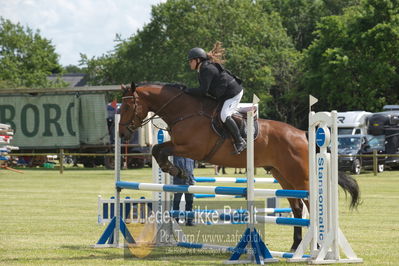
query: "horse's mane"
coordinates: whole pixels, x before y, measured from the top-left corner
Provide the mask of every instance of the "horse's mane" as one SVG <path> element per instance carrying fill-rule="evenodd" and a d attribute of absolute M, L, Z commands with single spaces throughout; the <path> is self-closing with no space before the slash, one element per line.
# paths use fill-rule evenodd
<path fill-rule="evenodd" d="M 137 87 L 144 86 L 156 85 L 164 87 L 176 88 L 177 89 L 182 90 L 187 87 L 186 86 L 186 85 L 179 83 L 171 83 L 161 82 L 155 81 L 157 82 L 141 82 L 137 84 Z"/>
<path fill-rule="evenodd" d="M 176 83 L 156 82 L 141 82 L 137 84 L 137 87 L 146 86 L 152 86 L 150 85 L 160 86 L 165 89 L 170 89 L 176 93 L 184 90 L 182 89 L 186 88 L 186 85 L 180 83 Z M 205 96 L 201 97 L 196 97 L 186 94 L 185 95 L 191 98 L 195 101 L 198 101 L 203 103 L 203 108 L 207 110 L 212 113 L 211 109 L 212 110 L 217 107 L 217 102 L 213 99 Z"/>

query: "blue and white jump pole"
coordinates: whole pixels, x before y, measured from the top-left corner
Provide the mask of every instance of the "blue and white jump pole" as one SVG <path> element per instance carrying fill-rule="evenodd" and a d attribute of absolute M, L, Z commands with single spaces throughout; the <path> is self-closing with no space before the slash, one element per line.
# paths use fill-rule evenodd
<path fill-rule="evenodd" d="M 308 198 L 309 192 L 305 190 L 295 190 L 273 189 L 260 189 L 237 187 L 209 186 L 181 185 L 169 185 L 163 184 L 145 183 L 133 182 L 121 181 L 117 181 L 115 186 L 121 189 L 129 189 L 136 190 L 164 192 L 185 193 L 197 193 L 223 195 L 231 195 L 244 196 L 252 193 L 254 197 L 268 197 L 291 198 Z"/>
<path fill-rule="evenodd" d="M 230 247 L 218 245 L 206 244 L 198 243 L 178 242 L 177 245 L 179 247 L 189 248 L 196 249 L 204 249 L 217 250 L 221 252 L 227 252 L 232 253 L 235 251 L 235 247 Z M 293 253 L 283 252 L 270 251 L 271 255 L 274 257 L 287 258 L 291 258 L 293 257 Z M 303 258 L 310 258 L 310 255 L 304 255 Z M 248 250 L 244 248 L 244 253 L 246 254 Z"/>
<path fill-rule="evenodd" d="M 247 178 L 233 177 L 194 177 L 194 180 L 199 183 L 247 183 Z M 255 183 L 278 183 L 278 181 L 274 178 L 254 178 Z"/>
<path fill-rule="evenodd" d="M 249 215 L 248 209 L 244 212 L 233 211 L 231 212 L 205 211 L 170 211 L 171 217 L 178 218 L 187 218 L 203 220 L 203 221 L 212 220 L 223 221 L 219 224 L 223 224 L 223 222 L 243 222 L 249 225 L 250 221 L 248 222 Z M 286 217 L 273 217 L 261 215 L 254 216 L 254 221 L 263 224 L 275 224 L 291 226 L 309 226 L 309 220 L 307 219 L 296 218 Z"/>

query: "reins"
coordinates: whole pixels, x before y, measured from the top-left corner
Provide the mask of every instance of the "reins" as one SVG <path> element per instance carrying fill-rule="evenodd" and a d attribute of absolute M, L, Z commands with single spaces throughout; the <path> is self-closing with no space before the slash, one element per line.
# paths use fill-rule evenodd
<path fill-rule="evenodd" d="M 133 132 L 135 129 L 136 128 L 141 127 L 147 124 L 151 121 L 157 116 L 158 116 L 162 117 L 159 114 L 171 103 L 176 99 L 185 93 L 182 91 L 179 93 L 171 98 L 156 111 L 152 116 L 141 121 L 140 125 L 136 127 L 134 124 L 133 119 L 128 123 L 127 123 L 121 125 L 126 126 L 129 131 Z M 133 110 L 134 114 L 137 108 L 136 99 L 137 98 L 133 95 L 129 95 L 131 96 L 126 96 L 122 97 L 122 101 L 124 99 L 133 99 L 134 108 Z"/>
<path fill-rule="evenodd" d="M 141 124 L 141 126 L 142 126 L 148 123 L 157 115 L 161 117 L 159 114 L 160 114 L 162 110 L 166 108 L 169 104 L 179 97 L 185 93 L 182 90 L 181 92 L 170 99 L 155 112 L 154 113 L 151 117 L 143 120 Z"/>

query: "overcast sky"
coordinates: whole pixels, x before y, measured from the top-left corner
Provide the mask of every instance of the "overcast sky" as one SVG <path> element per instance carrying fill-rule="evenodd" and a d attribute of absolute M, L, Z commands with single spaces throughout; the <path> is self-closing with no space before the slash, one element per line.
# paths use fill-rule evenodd
<path fill-rule="evenodd" d="M 127 38 L 143 27 L 143 25 L 150 22 L 151 14 L 151 6 L 156 5 L 167 0 L 0 0 L 0 16 L 10 20 L 14 23 L 20 22 L 24 26 L 28 26 L 34 30 L 40 30 L 41 36 L 52 41 L 56 48 L 56 52 L 60 55 L 60 63 L 65 66 L 70 64 L 77 65 L 80 58 L 80 53 L 87 54 L 90 58 L 93 56 L 99 56 L 113 49 L 115 36 L 117 33 L 122 35 L 122 38 Z"/>

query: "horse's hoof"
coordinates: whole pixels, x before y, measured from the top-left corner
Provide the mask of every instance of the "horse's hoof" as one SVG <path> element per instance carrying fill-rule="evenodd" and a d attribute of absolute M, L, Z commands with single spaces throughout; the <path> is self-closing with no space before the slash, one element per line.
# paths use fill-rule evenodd
<path fill-rule="evenodd" d="M 293 244 L 290 249 L 291 254 L 292 253 L 295 253 L 297 249 L 297 247 L 300 245 L 298 244 Z"/>

